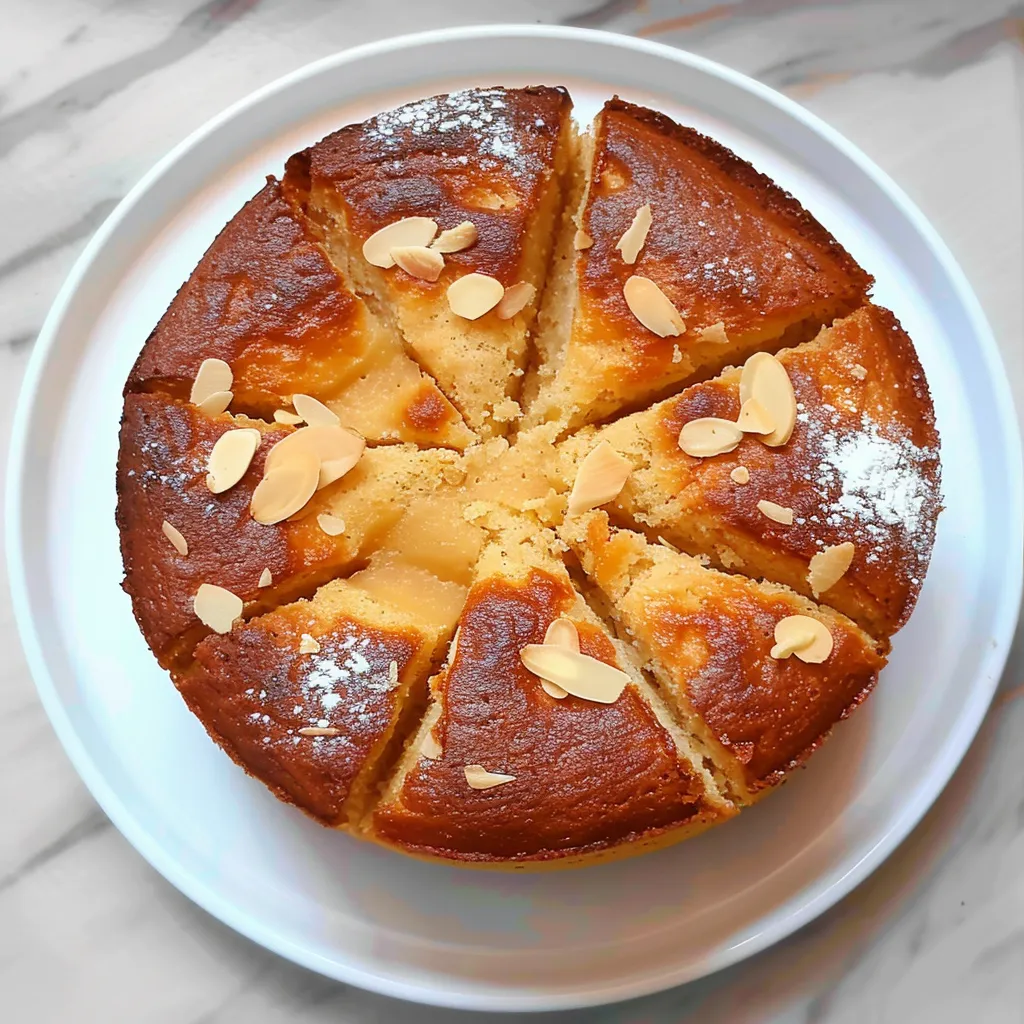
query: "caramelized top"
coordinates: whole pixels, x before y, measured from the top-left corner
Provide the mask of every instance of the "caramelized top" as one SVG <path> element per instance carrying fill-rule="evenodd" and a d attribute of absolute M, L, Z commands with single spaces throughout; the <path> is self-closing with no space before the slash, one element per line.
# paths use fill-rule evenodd
<path fill-rule="evenodd" d="M 623 400 L 653 391 L 671 380 L 682 380 L 704 365 L 719 367 L 731 357 L 719 342 L 701 342 L 698 330 L 722 322 L 731 341 L 774 337 L 808 317 L 817 325 L 826 316 L 841 315 L 858 305 L 872 281 L 821 225 L 792 197 L 718 143 L 655 112 L 615 99 L 606 104 L 598 123 L 592 182 L 581 225 L 593 240 L 593 246 L 576 254 L 580 298 L 573 335 L 574 357 L 585 362 L 581 375 L 599 374 L 592 386 L 619 392 Z M 679 310 L 688 330 L 680 337 L 660 338 L 639 323 L 623 300 L 623 284 L 633 274 L 652 279 Z M 616 246 L 638 210 L 650 203 L 653 220 L 644 245 L 634 265 L 626 264 Z"/>
<path fill-rule="evenodd" d="M 704 460 L 690 457 L 678 448 L 679 429 L 689 420 L 711 416 L 735 420 L 739 412 L 739 370 L 694 387 L 658 406 L 656 426 L 649 432 L 659 493 L 676 496 L 669 509 L 718 519 L 776 550 L 808 561 L 821 548 L 851 540 L 855 545 L 854 560 L 844 579 L 866 591 L 880 607 L 873 627 L 888 636 L 907 620 L 928 566 L 940 504 L 938 438 L 927 384 L 909 338 L 889 311 L 868 305 L 825 332 L 813 343 L 780 353 L 798 401 L 798 419 L 791 439 L 782 447 L 768 447 L 748 435 L 733 452 Z M 777 524 L 761 513 L 756 504 L 763 498 L 794 510 L 792 526 Z M 729 474 L 738 464 L 748 467 L 750 482 L 738 487 Z"/>
<path fill-rule="evenodd" d="M 400 709 L 399 692 L 410 662 L 425 642 L 413 628 L 393 629 L 344 614 L 321 621 L 309 602 L 298 602 L 235 628 L 230 635 L 209 637 L 196 648 L 197 664 L 178 680 L 184 698 L 234 760 L 288 801 L 329 825 L 346 823 L 345 805 L 355 781 L 388 737 Z M 313 635 L 321 647 L 318 653 L 298 653 L 302 633 Z M 313 727 L 339 730 L 336 736 L 302 736 L 298 730 Z"/>
<path fill-rule="evenodd" d="M 589 851 L 681 825 L 702 812 L 701 786 L 679 759 L 670 736 L 631 684 L 614 704 L 602 705 L 572 697 L 552 700 L 521 662 L 519 652 L 525 644 L 542 643 L 548 624 L 574 605 L 575 595 L 568 581 L 534 568 L 523 580 L 490 577 L 474 585 L 462 614 L 455 660 L 435 682 L 435 694 L 443 709 L 433 732 L 443 751 L 436 761 L 422 757 L 406 777 L 398 800 L 379 808 L 373 821 L 378 834 L 414 851 L 462 860 L 541 859 Z M 607 637 L 590 624 L 577 623 L 582 653 L 615 664 L 615 651 Z M 514 775 L 515 781 L 487 790 L 470 789 L 463 768 L 478 763 L 489 771 Z"/>
<path fill-rule="evenodd" d="M 542 87 L 511 89 L 496 87 L 430 97 L 383 113 L 367 121 L 341 129 L 290 161 L 287 178 L 296 180 L 299 190 L 307 173 L 311 188 L 327 190 L 345 209 L 349 229 L 360 242 L 388 224 L 405 217 L 424 216 L 435 220 L 443 231 L 469 219 L 477 227 L 478 239 L 471 248 L 445 255 L 448 277 L 473 271 L 494 276 L 507 286 L 518 282 L 524 257 L 522 241 L 540 200 L 541 185 L 552 177 L 556 146 L 568 120 L 571 102 L 565 89 Z M 424 288 L 425 284 L 405 275 L 391 275 L 392 284 Z"/>
<path fill-rule="evenodd" d="M 199 625 L 193 611 L 193 598 L 202 582 L 227 588 L 248 604 L 270 594 L 257 586 L 264 568 L 272 572 L 275 595 L 298 573 L 340 564 L 351 555 L 344 536 L 330 538 L 322 531 L 305 529 L 300 522 L 286 522 L 271 526 L 259 524 L 250 515 L 249 505 L 270 448 L 293 429 L 224 415 L 210 418 L 191 405 L 157 395 L 127 395 L 125 401 L 117 475 L 118 501 L 117 513 L 126 576 L 123 588 L 130 594 L 141 630 L 157 656 L 163 659 L 173 639 Z M 237 427 L 258 427 L 264 438 L 245 474 L 237 485 L 218 495 L 210 492 L 206 483 L 207 461 L 215 442 L 224 432 Z M 178 529 L 188 542 L 188 556 L 180 555 L 161 531 L 164 519 Z"/>
<path fill-rule="evenodd" d="M 156 382 L 176 382 L 185 398 L 201 363 L 206 358 L 221 358 L 232 366 L 237 404 L 274 402 L 299 391 L 324 400 L 359 372 L 373 326 L 363 302 L 350 292 L 303 221 L 287 201 L 278 182 L 270 177 L 266 186 L 226 225 L 173 301 L 144 348 L 128 380 L 128 390 L 144 389 Z"/>

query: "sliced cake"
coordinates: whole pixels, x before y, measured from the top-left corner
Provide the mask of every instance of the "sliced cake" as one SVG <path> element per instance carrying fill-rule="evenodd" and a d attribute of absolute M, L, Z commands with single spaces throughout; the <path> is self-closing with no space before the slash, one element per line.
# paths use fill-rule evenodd
<path fill-rule="evenodd" d="M 845 616 L 809 601 L 786 588 L 713 571 L 694 558 L 648 542 L 636 532 L 611 530 L 606 513 L 592 512 L 569 519 L 561 529 L 588 576 L 609 600 L 613 615 L 634 642 L 686 731 L 711 759 L 732 798 L 749 803 L 779 783 L 823 742 L 836 722 L 848 715 L 870 692 L 885 661 L 882 646 Z"/>
<path fill-rule="evenodd" d="M 290 413 L 293 394 L 307 394 L 330 406 L 346 425 L 375 440 L 393 440 L 461 448 L 475 439 L 461 417 L 434 384 L 406 354 L 398 335 L 381 325 L 335 270 L 309 223 L 273 178 L 228 224 L 184 284 L 144 347 L 127 382 L 127 391 L 161 391 L 186 399 L 205 359 L 218 359 L 227 364 L 233 409 L 270 420 L 277 409 Z"/>
<path fill-rule="evenodd" d="M 722 145 L 651 110 L 614 99 L 607 103 L 595 123 L 586 197 L 576 221 L 565 225 L 556 273 L 564 279 L 548 288 L 555 309 L 543 311 L 537 365 L 526 391 L 526 426 L 550 420 L 570 429 L 665 394 L 682 383 L 709 376 L 754 351 L 807 340 L 823 325 L 861 305 L 872 280 L 821 225 L 793 198 Z"/>
<path fill-rule="evenodd" d="M 309 213 L 322 224 L 336 261 L 345 265 L 353 282 L 401 332 L 409 348 L 463 414 L 470 426 L 484 436 L 504 434 L 520 412 L 515 400 L 527 357 L 527 339 L 543 287 L 574 141 L 570 98 L 564 89 L 537 87 L 522 89 L 476 89 L 424 99 L 340 130 L 289 161 L 286 180 L 295 195 L 306 194 Z"/>
<path fill-rule="evenodd" d="M 197 646 L 195 664 L 177 678 L 180 692 L 216 742 L 240 765 L 281 797 L 327 825 L 344 827 L 359 820 L 375 788 L 378 773 L 387 756 L 393 735 L 402 736 L 402 723 L 422 710 L 433 661 L 443 641 L 450 635 L 455 621 L 437 622 L 338 580 L 323 586 L 311 600 L 293 603 L 235 627 L 228 635 L 208 637 Z"/>
<path fill-rule="evenodd" d="M 136 618 L 150 646 L 166 666 L 188 656 L 197 639 L 208 631 L 196 614 L 195 599 L 202 584 L 229 591 L 239 602 L 238 614 L 250 615 L 314 590 L 317 585 L 356 563 L 401 515 L 402 505 L 438 487 L 445 469 L 458 463 L 458 454 L 442 449 L 422 451 L 405 444 L 366 449 L 350 472 L 314 493 L 296 515 L 270 525 L 255 521 L 252 512 L 253 493 L 263 478 L 267 456 L 277 443 L 296 433 L 295 428 L 223 414 L 211 417 L 193 405 L 156 394 L 126 395 L 118 467 L 118 517 L 125 570 L 124 588 L 132 598 Z M 211 492 L 208 476 L 215 444 L 228 432 L 257 431 L 259 440 L 240 478 L 220 493 Z"/>
<path fill-rule="evenodd" d="M 562 446 L 570 479 L 584 456 L 604 440 L 634 466 L 618 498 L 607 507 L 611 515 L 694 554 L 706 555 L 718 567 L 781 583 L 840 609 L 878 637 L 888 637 L 906 621 L 915 603 L 928 566 L 941 499 L 939 445 L 929 391 L 911 342 L 889 311 L 867 305 L 823 332 L 813 341 L 779 353 L 777 359 L 791 383 L 794 419 L 791 436 L 781 444 L 764 443 L 762 434 L 748 432 L 718 454 L 696 457 L 681 450 L 680 433 L 690 421 L 713 419 L 735 421 L 741 416 L 741 369 L 735 369 L 602 429 L 582 432 Z"/>
<path fill-rule="evenodd" d="M 523 520 L 516 524 L 503 514 L 489 519 L 493 538 L 485 548 L 444 669 L 431 683 L 432 702 L 419 730 L 365 827 L 370 837 L 413 854 L 479 866 L 560 866 L 640 852 L 681 839 L 734 813 L 638 671 L 630 651 L 614 639 L 573 588 L 550 533 Z M 523 659 L 538 651 L 569 662 L 569 670 L 582 672 L 564 689 L 528 669 Z M 598 682 L 604 673 L 611 689 L 584 697 L 576 686 Z"/>

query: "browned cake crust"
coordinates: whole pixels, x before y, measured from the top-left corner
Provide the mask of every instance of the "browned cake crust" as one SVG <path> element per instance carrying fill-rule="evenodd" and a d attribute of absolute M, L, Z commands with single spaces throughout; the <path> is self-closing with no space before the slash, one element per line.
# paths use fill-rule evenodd
<path fill-rule="evenodd" d="M 622 843 L 654 839 L 663 833 L 718 816 L 705 800 L 702 783 L 682 764 L 671 737 L 633 687 L 611 705 L 601 705 L 571 697 L 557 702 L 545 694 L 518 656 L 523 645 L 541 643 L 549 623 L 573 607 L 577 597 L 567 581 L 535 569 L 521 581 L 490 577 L 473 588 L 462 613 L 454 662 L 433 682 L 435 694 L 444 709 L 433 731 L 442 751 L 436 760 L 421 758 L 404 780 L 400 801 L 383 804 L 373 817 L 375 836 L 420 855 L 467 862 L 552 860 L 595 853 Z M 606 636 L 591 625 L 579 623 L 581 652 L 615 665 L 617 654 Z M 483 764 L 488 770 L 515 775 L 515 782 L 485 790 L 469 789 L 463 769 L 469 764 Z"/>

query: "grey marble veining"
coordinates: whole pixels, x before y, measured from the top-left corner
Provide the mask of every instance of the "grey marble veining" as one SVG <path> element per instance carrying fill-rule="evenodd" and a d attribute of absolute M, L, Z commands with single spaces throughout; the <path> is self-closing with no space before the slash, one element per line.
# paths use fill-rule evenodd
<path fill-rule="evenodd" d="M 328 3 L 321 0 L 7 0 L 0 42 L 0 429 L 4 462 L 11 411 L 29 351 L 47 309 L 81 247 L 128 189 L 168 148 L 225 106 L 280 74 L 339 49 L 401 31 L 485 21 L 547 21 L 614 29 L 685 47 L 744 71 L 794 96 L 853 139 L 904 186 L 949 243 L 976 288 L 1000 342 L 1020 412 L 1024 411 L 1024 327 L 1022 230 L 1021 73 L 1024 66 L 1024 4 L 995 0 L 741 0 L 722 2 L 542 0 Z M 282 961 L 231 932 L 181 897 L 133 851 L 94 804 L 64 757 L 34 694 L 17 642 L 6 588 L 0 598 L 0 1018 L 14 1022 L 166 1022 L 170 1024 L 273 1024 L 288 1021 L 418 1024 L 484 1020 L 482 1016 L 414 1007 L 336 984 Z M 610 1024 L 697 1021 L 858 1024 L 862 1021 L 1021 1024 L 1024 1012 L 1024 637 L 1019 631 L 1009 670 L 977 742 L 934 809 L 887 863 L 843 902 L 776 948 L 693 985 L 619 1006 L 529 1019 Z"/>

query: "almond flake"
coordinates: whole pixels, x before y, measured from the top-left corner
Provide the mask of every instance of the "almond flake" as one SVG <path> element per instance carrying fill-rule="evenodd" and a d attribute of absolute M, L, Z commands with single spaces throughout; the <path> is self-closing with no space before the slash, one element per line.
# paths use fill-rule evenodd
<path fill-rule="evenodd" d="M 858 363 L 854 363 L 851 368 L 851 374 L 858 380 L 862 380 L 866 379 L 868 372 L 864 366 Z"/>
<path fill-rule="evenodd" d="M 600 703 L 609 704 L 617 700 L 631 679 L 626 673 L 595 658 L 561 647 L 544 644 L 525 645 L 520 652 L 520 657 L 525 667 L 539 677 L 553 683 L 576 697 Z"/>
<path fill-rule="evenodd" d="M 552 621 L 547 628 L 543 642 L 545 644 L 564 648 L 579 653 L 580 647 L 578 629 L 573 621 L 565 617 L 559 617 Z"/>
<path fill-rule="evenodd" d="M 515 781 L 516 777 L 512 775 L 490 772 L 477 763 L 464 766 L 465 779 L 471 788 L 477 790 L 484 790 Z"/>
<path fill-rule="evenodd" d="M 702 342 L 717 344 L 728 344 L 729 340 L 723 320 L 704 327 L 697 332 L 699 337 Z"/>
<path fill-rule="evenodd" d="M 394 261 L 404 272 L 417 279 L 433 283 L 437 281 L 445 267 L 444 258 L 440 251 L 433 248 L 421 245 L 409 245 L 392 247 L 390 254 Z"/>
<path fill-rule="evenodd" d="M 396 660 L 390 660 L 388 668 L 388 680 L 389 684 L 392 688 L 398 685 L 399 675 L 398 665 Z"/>
<path fill-rule="evenodd" d="M 457 654 L 459 640 L 461 632 L 461 625 L 456 628 L 449 649 L 447 662 L 450 666 L 454 661 Z"/>
<path fill-rule="evenodd" d="M 190 394 L 190 402 L 194 405 L 200 406 L 213 395 L 231 392 L 233 381 L 233 374 L 229 364 L 220 359 L 214 358 L 204 359 L 200 366 L 192 386 Z"/>
<path fill-rule="evenodd" d="M 287 425 L 297 425 L 303 423 L 303 417 L 284 409 L 279 409 L 274 412 L 273 417 L 274 421 L 280 424 Z"/>
<path fill-rule="evenodd" d="M 321 649 L 319 642 L 309 633 L 302 633 L 300 639 L 298 650 L 300 654 L 310 654 L 319 653 Z"/>
<path fill-rule="evenodd" d="M 337 536 L 341 534 L 345 531 L 346 525 L 344 519 L 333 514 L 327 512 L 318 514 L 317 521 L 322 531 L 329 536 Z"/>
<path fill-rule="evenodd" d="M 395 261 L 391 254 L 392 249 L 407 246 L 428 246 L 437 232 L 437 223 L 431 219 L 423 217 L 408 217 L 389 224 L 372 234 L 364 243 L 362 249 L 363 256 L 370 264 L 385 269 L 395 266 Z"/>
<path fill-rule="evenodd" d="M 193 600 L 193 609 L 196 616 L 202 623 L 218 634 L 226 634 L 230 632 L 235 621 L 241 616 L 243 609 L 243 600 L 227 589 L 215 585 L 205 584 L 200 585 Z"/>
<path fill-rule="evenodd" d="M 609 502 L 618 496 L 632 471 L 632 464 L 615 450 L 607 441 L 601 441 L 583 460 L 577 473 L 568 502 L 568 515 L 577 515 Z"/>
<path fill-rule="evenodd" d="M 421 756 L 430 760 L 437 760 L 442 754 L 442 748 L 440 744 L 437 740 L 431 728 L 426 734 L 421 744 L 419 752 Z"/>
<path fill-rule="evenodd" d="M 707 458 L 733 451 L 743 438 L 743 433 L 739 426 L 730 420 L 714 417 L 703 417 L 686 422 L 680 431 L 677 444 L 681 450 L 692 457 Z"/>
<path fill-rule="evenodd" d="M 334 727 L 304 727 L 297 730 L 298 735 L 309 737 L 335 737 L 341 735 L 342 730 Z"/>
<path fill-rule="evenodd" d="M 813 556 L 810 560 L 807 578 L 813 593 L 816 598 L 834 586 L 848 570 L 852 562 L 855 552 L 855 545 L 849 541 L 827 547 Z"/>
<path fill-rule="evenodd" d="M 794 513 L 792 509 L 768 500 L 758 500 L 757 507 L 766 517 L 775 522 L 784 525 L 792 525 L 794 520 Z"/>
<path fill-rule="evenodd" d="M 776 625 L 774 631 L 775 644 L 770 651 L 770 657 L 781 660 L 795 654 L 798 659 L 811 664 L 819 664 L 827 659 L 833 650 L 834 642 L 831 632 L 822 622 L 812 617 L 798 614 L 783 618 Z"/>
<path fill-rule="evenodd" d="M 594 245 L 593 238 L 582 229 L 578 229 L 575 233 L 573 243 L 574 249 L 578 251 L 588 249 Z"/>
<path fill-rule="evenodd" d="M 268 470 L 253 492 L 250 507 L 251 516 L 263 525 L 271 525 L 286 519 L 303 508 L 316 491 L 320 470 L 319 460 L 310 451 L 296 451 L 285 461 Z"/>
<path fill-rule="evenodd" d="M 767 410 L 758 399 L 753 397 L 747 399 L 742 405 L 737 424 L 744 433 L 751 433 L 763 435 L 771 434 L 774 429 L 774 424 Z"/>
<path fill-rule="evenodd" d="M 269 568 L 264 568 L 259 578 L 257 585 L 260 588 L 264 588 L 272 585 L 273 581 L 272 573 Z"/>
<path fill-rule="evenodd" d="M 239 482 L 245 474 L 262 440 L 262 436 L 259 430 L 254 428 L 230 429 L 217 439 L 208 457 L 206 483 L 209 490 L 216 495 L 229 489 Z"/>
<path fill-rule="evenodd" d="M 446 294 L 451 311 L 464 319 L 476 320 L 498 305 L 504 294 L 504 288 L 500 281 L 490 276 L 477 273 L 470 273 L 458 279 L 449 286 Z"/>
<path fill-rule="evenodd" d="M 624 263 L 631 265 L 635 263 L 637 258 L 646 241 L 652 222 L 651 204 L 646 204 L 637 210 L 629 227 L 620 238 L 615 247 L 621 252 Z"/>
<path fill-rule="evenodd" d="M 188 556 L 188 545 L 183 535 L 168 521 L 164 520 L 161 527 L 164 534 L 181 556 Z"/>
<path fill-rule="evenodd" d="M 739 465 L 732 469 L 730 473 L 730 477 L 735 483 L 743 485 L 748 483 L 750 479 L 750 474 L 747 466 Z"/>
<path fill-rule="evenodd" d="M 301 428 L 289 434 L 271 448 L 267 456 L 264 475 L 285 463 L 296 453 L 303 452 L 315 456 L 320 466 L 317 490 L 343 476 L 357 464 L 365 449 L 365 440 L 355 432 L 339 426 L 329 426 L 317 424 Z"/>
<path fill-rule="evenodd" d="M 675 545 L 662 536 L 658 535 L 656 538 L 659 544 L 676 553 L 680 553 L 680 549 Z"/>
<path fill-rule="evenodd" d="M 462 222 L 453 228 L 442 231 L 435 240 L 431 243 L 430 248 L 442 254 L 452 253 L 461 251 L 471 246 L 477 241 L 478 233 L 474 224 L 468 220 Z"/>
<path fill-rule="evenodd" d="M 310 426 L 340 426 L 340 420 L 337 415 L 321 402 L 310 396 L 303 394 L 295 394 L 292 398 L 292 402 L 298 416 Z"/>
<path fill-rule="evenodd" d="M 534 298 L 536 294 L 536 287 L 528 282 L 520 282 L 505 290 L 503 297 L 495 309 L 496 315 L 500 320 L 509 320 L 523 310 Z"/>
<path fill-rule="evenodd" d="M 640 323 L 646 328 L 661 337 L 678 336 L 686 330 L 685 324 L 676 308 L 655 282 L 645 277 L 635 275 L 628 278 L 623 288 L 623 293 L 627 306 Z"/>
<path fill-rule="evenodd" d="M 740 377 L 739 392 L 741 407 L 751 398 L 755 398 L 764 408 L 773 427 L 772 432 L 760 438 L 765 445 L 776 447 L 785 444 L 792 434 L 796 421 L 796 400 L 791 381 L 783 364 L 771 354 L 762 352 L 750 356 L 744 364 Z"/>
<path fill-rule="evenodd" d="M 211 394 L 196 405 L 198 409 L 208 416 L 216 416 L 221 414 L 227 410 L 233 398 L 233 393 L 230 391 L 219 391 Z"/>

